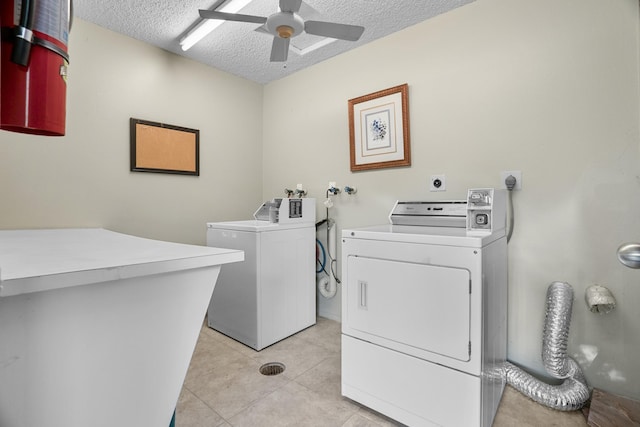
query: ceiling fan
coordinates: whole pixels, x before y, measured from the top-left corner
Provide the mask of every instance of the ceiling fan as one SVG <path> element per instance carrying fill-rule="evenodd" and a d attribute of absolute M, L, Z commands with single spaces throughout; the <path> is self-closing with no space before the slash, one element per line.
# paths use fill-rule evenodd
<path fill-rule="evenodd" d="M 280 11 L 267 17 L 221 12 L 213 10 L 199 10 L 200 16 L 204 19 L 213 19 L 264 24 L 264 29 L 274 36 L 270 58 L 271 62 L 282 62 L 287 60 L 289 48 L 290 38 L 298 36 L 303 32 L 314 35 L 350 41 L 357 41 L 364 31 L 364 27 L 359 26 L 311 20 L 305 21 L 298 15 L 302 0 L 279 0 Z"/>

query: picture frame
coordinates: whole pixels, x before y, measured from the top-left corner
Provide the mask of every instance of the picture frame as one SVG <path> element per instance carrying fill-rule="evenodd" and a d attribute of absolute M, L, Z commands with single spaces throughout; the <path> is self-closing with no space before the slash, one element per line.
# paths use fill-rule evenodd
<path fill-rule="evenodd" d="M 407 83 L 348 100 L 349 110 L 350 165 L 352 171 L 359 171 L 411 165 L 408 96 L 408 85 Z"/>
<path fill-rule="evenodd" d="M 134 172 L 148 172 L 199 176 L 199 130 L 145 120 L 130 117 L 130 170 Z"/>

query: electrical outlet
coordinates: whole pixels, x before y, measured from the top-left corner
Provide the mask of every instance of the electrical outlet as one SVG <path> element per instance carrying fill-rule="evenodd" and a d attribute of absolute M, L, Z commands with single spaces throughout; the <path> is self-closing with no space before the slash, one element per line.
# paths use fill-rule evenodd
<path fill-rule="evenodd" d="M 516 183 L 513 189 L 514 190 L 521 190 L 522 188 L 522 175 L 521 171 L 502 171 L 500 174 L 500 188 L 505 189 L 507 188 L 505 182 L 506 178 L 510 176 L 510 175 L 516 178 Z"/>
<path fill-rule="evenodd" d="M 430 180 L 430 191 L 434 192 L 439 191 L 446 191 L 446 186 L 445 175 L 431 175 Z"/>

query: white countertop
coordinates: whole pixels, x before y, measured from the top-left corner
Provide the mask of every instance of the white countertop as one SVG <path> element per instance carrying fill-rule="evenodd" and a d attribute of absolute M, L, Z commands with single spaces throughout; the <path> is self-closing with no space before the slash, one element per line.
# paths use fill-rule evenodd
<path fill-rule="evenodd" d="M 142 238 L 100 229 L 36 229 L 34 230 L 0 230 L 0 297 L 43 291 L 106 281 L 219 265 L 244 260 L 244 251 L 173 243 Z"/>

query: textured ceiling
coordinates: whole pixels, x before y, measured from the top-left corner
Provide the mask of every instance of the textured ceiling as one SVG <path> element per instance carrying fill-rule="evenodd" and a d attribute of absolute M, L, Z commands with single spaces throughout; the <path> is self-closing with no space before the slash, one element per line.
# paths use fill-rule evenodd
<path fill-rule="evenodd" d="M 74 16 L 177 54 L 262 84 L 281 78 L 329 58 L 473 1 L 469 0 L 305 0 L 299 14 L 305 20 L 309 19 L 364 26 L 365 30 L 359 41 L 353 42 L 338 40 L 303 55 L 291 50 L 286 63 L 271 63 L 269 58 L 273 36 L 254 30 L 261 25 L 241 22 L 225 22 L 188 51 L 183 52 L 179 44 L 180 38 L 199 20 L 198 9 L 208 9 L 219 2 L 212 0 L 74 0 Z M 278 11 L 278 0 L 254 0 L 237 13 L 262 16 L 266 17 Z M 291 44 L 302 49 L 324 39 L 304 34 L 291 40 Z"/>

